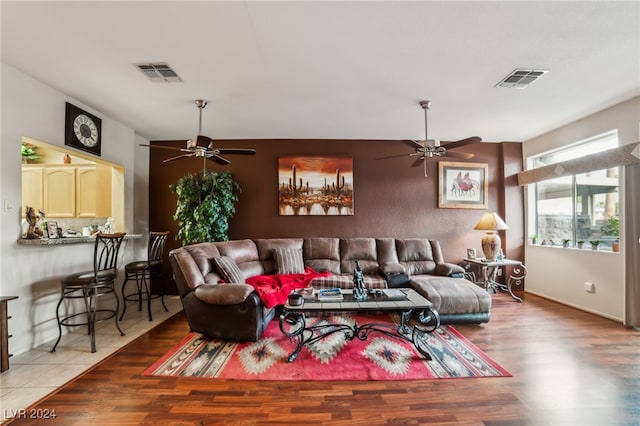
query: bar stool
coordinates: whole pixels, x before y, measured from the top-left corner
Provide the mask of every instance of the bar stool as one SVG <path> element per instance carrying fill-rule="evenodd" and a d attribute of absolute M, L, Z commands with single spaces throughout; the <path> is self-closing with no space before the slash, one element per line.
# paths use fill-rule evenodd
<path fill-rule="evenodd" d="M 142 311 L 142 302 L 146 300 L 148 312 L 149 321 L 152 321 L 151 300 L 156 298 L 160 298 L 165 311 L 169 311 L 164 302 L 164 291 L 160 287 L 160 294 L 151 295 L 151 284 L 153 280 L 161 277 L 162 269 L 164 247 L 170 231 L 164 231 L 162 232 L 150 232 L 147 250 L 147 260 L 128 263 L 125 267 L 125 279 L 122 285 L 122 295 L 124 308 L 119 320 L 122 320 L 125 314 L 128 301 L 137 301 L 139 310 Z M 125 294 L 126 286 L 129 280 L 135 280 L 136 286 L 133 293 Z"/>
<path fill-rule="evenodd" d="M 126 233 L 106 234 L 98 233 L 96 237 L 94 248 L 93 270 L 76 273 L 64 277 L 61 282 L 61 297 L 57 305 L 56 314 L 59 331 L 59 336 L 51 351 L 54 352 L 62 337 L 62 326 L 88 326 L 88 333 L 91 339 L 91 353 L 96 352 L 95 335 L 95 324 L 113 318 L 117 329 L 124 336 L 124 332 L 119 327 L 117 315 L 119 308 L 119 299 L 115 290 L 115 282 L 117 275 L 117 265 L 119 250 Z M 66 299 L 83 299 L 85 304 L 85 311 L 73 314 L 60 319 L 60 307 Z M 116 309 L 97 309 L 98 298 L 113 293 L 116 303 Z M 77 316 L 86 316 L 86 322 L 71 322 Z"/>

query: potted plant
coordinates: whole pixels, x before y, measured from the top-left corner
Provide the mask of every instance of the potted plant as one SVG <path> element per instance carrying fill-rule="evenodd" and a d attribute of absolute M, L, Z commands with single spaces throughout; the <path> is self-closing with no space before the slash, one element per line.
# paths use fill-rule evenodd
<path fill-rule="evenodd" d="M 583 240 L 578 240 L 577 243 L 577 247 L 578 249 L 582 249 L 583 247 L 583 245 L 585 241 Z"/>
<path fill-rule="evenodd" d="M 530 236 L 531 242 L 531 244 L 535 245 L 536 243 L 537 245 L 538 236 L 537 234 L 533 234 Z"/>
<path fill-rule="evenodd" d="M 178 196 L 176 209 L 173 219 L 179 223 L 180 228 L 177 233 L 176 238 L 180 239 L 184 245 L 200 242 L 219 241 L 224 241 L 228 240 L 229 219 L 235 214 L 235 208 L 241 189 L 237 182 L 233 180 L 229 172 L 212 172 L 205 169 L 195 174 L 189 174 L 182 177 L 174 184 L 170 186 L 171 191 Z"/>
<path fill-rule="evenodd" d="M 42 158 L 37 154 L 38 147 L 30 143 L 22 142 L 21 147 L 21 155 L 23 163 L 28 163 L 34 160 Z"/>
<path fill-rule="evenodd" d="M 619 252 L 620 248 L 619 243 L 619 218 L 615 216 L 611 216 L 607 219 L 607 223 L 601 228 L 602 232 L 606 235 L 616 237 L 612 245 L 612 252 Z"/>
<path fill-rule="evenodd" d="M 562 241 L 562 245 L 564 248 L 568 248 L 569 247 L 570 239 L 563 239 Z"/>
<path fill-rule="evenodd" d="M 600 243 L 600 240 L 590 240 L 590 242 L 592 250 L 598 250 L 598 247 Z"/>

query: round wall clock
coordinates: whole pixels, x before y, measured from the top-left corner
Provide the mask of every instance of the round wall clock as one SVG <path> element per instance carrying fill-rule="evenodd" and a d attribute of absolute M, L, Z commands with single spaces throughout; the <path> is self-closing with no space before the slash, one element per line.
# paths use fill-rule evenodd
<path fill-rule="evenodd" d="M 67 102 L 66 105 L 65 130 L 65 144 L 84 151 L 100 156 L 101 154 L 101 119 Z"/>

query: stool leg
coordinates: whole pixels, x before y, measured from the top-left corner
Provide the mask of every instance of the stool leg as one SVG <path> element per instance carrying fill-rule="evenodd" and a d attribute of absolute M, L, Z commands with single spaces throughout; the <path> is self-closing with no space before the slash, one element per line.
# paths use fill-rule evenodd
<path fill-rule="evenodd" d="M 61 297 L 57 305 L 56 312 L 56 317 L 59 331 L 59 335 L 53 347 L 50 352 L 55 352 L 58 345 L 61 339 L 62 331 L 62 325 L 60 320 L 59 309 L 64 299 L 63 295 L 61 295 Z M 63 293 L 64 295 L 64 291 L 63 289 Z"/>
<path fill-rule="evenodd" d="M 137 271 L 136 274 L 136 282 L 138 294 L 139 312 L 143 311 L 142 310 L 143 292 L 143 286 L 145 278 L 145 272 L 143 271 Z"/>
<path fill-rule="evenodd" d="M 120 317 L 121 322 L 125 314 L 127 305 L 126 303 L 127 301 L 127 297 L 125 293 L 125 288 L 127 283 L 129 279 L 129 274 L 127 271 L 125 274 L 125 279 L 123 283 L 121 288 L 121 292 L 123 300 L 123 311 Z"/>
<path fill-rule="evenodd" d="M 115 284 L 114 282 L 114 287 L 112 288 L 112 292 L 115 298 L 116 302 L 116 308 L 114 316 L 115 325 L 118 331 L 120 332 L 121 336 L 124 336 L 125 334 L 119 326 L 118 320 L 118 316 L 117 314 L 119 310 L 119 306 L 120 304 L 118 296 L 115 288 Z"/>
<path fill-rule="evenodd" d="M 150 272 L 146 271 L 142 273 L 142 286 L 144 286 L 144 290 L 146 295 L 147 306 L 149 321 L 152 321 L 151 302 L 151 294 L 150 283 L 151 279 Z M 147 276 L 149 276 L 149 280 L 147 280 Z"/>
<path fill-rule="evenodd" d="M 96 317 L 97 299 L 95 295 L 95 289 L 89 288 L 83 289 L 84 294 L 84 298 L 87 311 L 87 320 L 89 329 L 89 333 L 91 342 L 91 352 L 94 353 L 96 352 L 95 336 L 95 323 Z"/>

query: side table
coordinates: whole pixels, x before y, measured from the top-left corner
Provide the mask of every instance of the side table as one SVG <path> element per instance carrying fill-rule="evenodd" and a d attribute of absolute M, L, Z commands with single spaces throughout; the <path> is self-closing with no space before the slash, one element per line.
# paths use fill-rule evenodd
<path fill-rule="evenodd" d="M 9 369 L 9 358 L 11 355 L 8 350 L 8 340 L 11 336 L 8 332 L 8 320 L 11 316 L 8 316 L 8 301 L 13 300 L 18 298 L 18 296 L 0 296 L 0 372 L 3 372 Z"/>
<path fill-rule="evenodd" d="M 491 261 L 484 259 L 471 259 L 465 258 L 464 260 L 472 264 L 479 265 L 481 268 L 483 279 L 483 283 L 486 290 L 491 292 L 497 289 L 504 291 L 508 291 L 512 298 L 518 302 L 522 302 L 521 298 L 513 294 L 512 288 L 513 284 L 517 286 L 522 284 L 527 272 L 524 264 L 520 261 L 507 259 Z M 513 271 L 507 280 L 507 284 L 503 284 L 496 281 L 497 274 L 499 269 L 506 266 L 513 266 Z"/>

